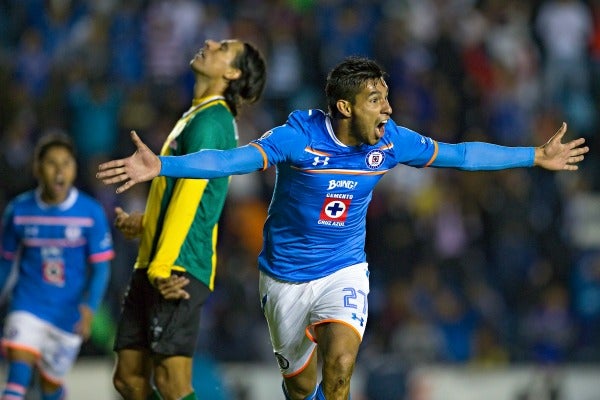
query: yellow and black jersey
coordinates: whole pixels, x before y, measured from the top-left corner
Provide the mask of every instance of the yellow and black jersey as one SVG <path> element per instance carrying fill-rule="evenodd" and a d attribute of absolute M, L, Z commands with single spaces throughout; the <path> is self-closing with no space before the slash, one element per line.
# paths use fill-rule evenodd
<path fill-rule="evenodd" d="M 186 271 L 213 290 L 216 266 L 216 244 L 218 223 L 226 197 L 229 181 L 228 177 L 213 179 L 179 179 L 160 176 L 153 179 L 147 201 L 143 224 L 144 228 L 135 268 L 148 268 L 148 274 L 151 281 L 158 277 L 168 278 L 172 270 Z M 236 122 L 223 97 L 211 97 L 194 101 L 193 105 L 178 121 L 169 135 L 161 150 L 161 155 L 184 155 L 204 149 L 229 149 L 237 146 L 238 137 Z"/>

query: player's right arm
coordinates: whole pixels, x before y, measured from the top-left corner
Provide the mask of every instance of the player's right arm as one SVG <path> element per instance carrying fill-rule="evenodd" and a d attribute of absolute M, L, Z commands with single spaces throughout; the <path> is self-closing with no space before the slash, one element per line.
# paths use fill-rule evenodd
<path fill-rule="evenodd" d="M 160 156 L 161 166 L 159 175 L 177 178 L 202 178 L 206 179 L 223 177 L 248 173 L 263 169 L 264 163 L 264 157 L 259 147 L 253 144 L 243 146 L 228 150 L 216 150 L 208 149 L 186 155 L 174 157 L 170 156 Z"/>
<path fill-rule="evenodd" d="M 134 154 L 124 159 L 113 160 L 99 165 L 99 171 L 95 176 L 106 184 L 124 183 L 117 188 L 117 193 L 121 193 L 138 183 L 150 180 L 159 175 L 177 178 L 208 179 L 244 174 L 265 169 L 270 166 L 290 158 L 293 152 L 303 152 L 305 145 L 305 138 L 294 129 L 284 125 L 266 132 L 261 138 L 247 145 L 227 150 L 208 149 L 182 156 L 157 156 L 144 144 L 133 130 L 130 135 L 136 147 Z"/>
<path fill-rule="evenodd" d="M 106 184 L 124 183 L 116 189 L 117 193 L 121 193 L 138 183 L 150 180 L 159 175 L 180 178 L 195 178 L 206 179 L 222 177 L 238 174 L 244 174 L 264 169 L 267 165 L 266 156 L 261 147 L 254 143 L 228 150 L 205 150 L 182 156 L 157 156 L 144 144 L 133 130 L 130 135 L 136 147 L 134 154 L 124 159 L 113 160 L 99 165 L 99 171 L 95 176 Z"/>

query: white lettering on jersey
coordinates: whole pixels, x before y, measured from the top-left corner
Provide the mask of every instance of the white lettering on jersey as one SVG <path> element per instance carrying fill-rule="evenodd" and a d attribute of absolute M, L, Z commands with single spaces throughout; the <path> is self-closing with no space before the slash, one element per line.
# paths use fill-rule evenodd
<path fill-rule="evenodd" d="M 326 197 L 330 198 L 345 199 L 352 199 L 354 195 L 350 194 L 331 193 L 327 193 L 329 194 L 326 194 Z"/>
<path fill-rule="evenodd" d="M 357 181 L 347 180 L 330 180 L 329 183 L 328 190 L 336 189 L 337 188 L 354 189 L 357 187 L 358 183 Z"/>

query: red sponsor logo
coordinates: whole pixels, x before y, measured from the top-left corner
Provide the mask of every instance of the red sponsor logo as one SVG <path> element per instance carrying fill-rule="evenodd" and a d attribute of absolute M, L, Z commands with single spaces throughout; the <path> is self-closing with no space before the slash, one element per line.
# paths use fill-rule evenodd
<path fill-rule="evenodd" d="M 326 198 L 323 204 L 320 214 L 320 220 L 331 221 L 344 222 L 347 217 L 351 199 Z"/>

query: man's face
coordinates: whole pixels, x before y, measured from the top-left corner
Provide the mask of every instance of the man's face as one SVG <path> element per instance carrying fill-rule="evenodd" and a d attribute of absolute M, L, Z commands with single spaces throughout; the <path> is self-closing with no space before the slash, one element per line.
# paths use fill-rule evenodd
<path fill-rule="evenodd" d="M 48 149 L 42 159 L 36 165 L 36 176 L 42 191 L 42 199 L 49 204 L 58 204 L 65 200 L 74 182 L 76 175 L 76 162 L 73 156 L 66 148 L 60 146 L 56 146 Z"/>
<path fill-rule="evenodd" d="M 362 143 L 373 145 L 377 143 L 384 135 L 385 125 L 389 119 L 392 112 L 392 109 L 388 101 L 388 88 L 386 82 L 382 79 L 377 79 L 371 81 L 358 93 L 352 106 L 351 125 L 351 137 L 356 140 L 355 146 Z"/>
<path fill-rule="evenodd" d="M 224 76 L 229 72 L 236 69 L 232 65 L 237 56 L 243 52 L 243 43 L 237 40 L 224 40 L 219 42 L 211 40 L 207 40 L 204 46 L 199 50 L 191 61 L 190 65 L 193 71 L 204 75 L 211 78 L 220 78 Z"/>

